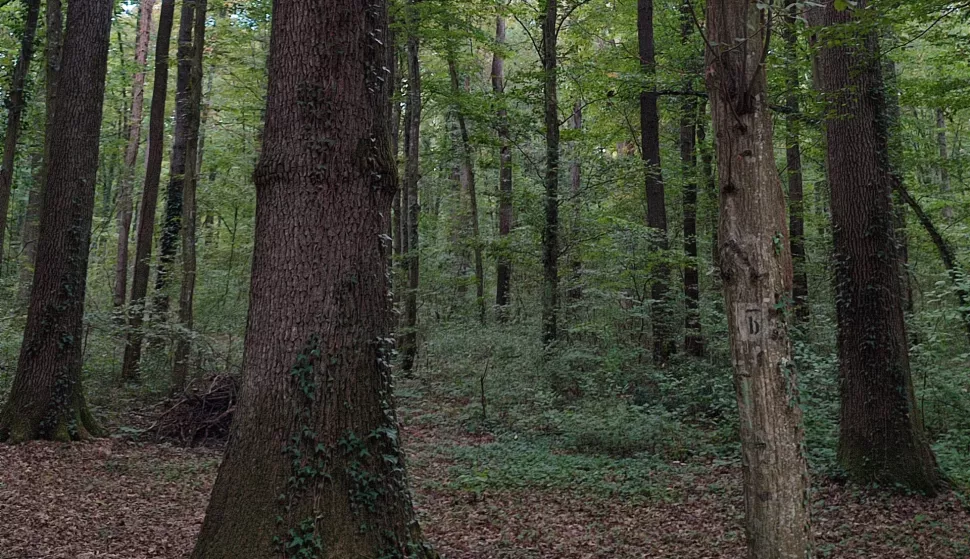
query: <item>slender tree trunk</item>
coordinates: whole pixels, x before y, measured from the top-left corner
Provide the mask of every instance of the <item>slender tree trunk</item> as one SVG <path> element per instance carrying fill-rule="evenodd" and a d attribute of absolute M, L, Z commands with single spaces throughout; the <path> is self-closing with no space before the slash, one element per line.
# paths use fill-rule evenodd
<path fill-rule="evenodd" d="M 469 198 L 469 207 L 475 271 L 476 277 L 476 296 L 479 313 L 479 319 L 484 325 L 486 318 L 486 306 L 484 290 L 484 269 L 478 210 L 478 204 L 474 172 L 473 149 L 471 143 L 466 120 L 460 104 L 456 102 L 455 113 L 459 126 L 459 130 L 462 149 L 462 182 Z M 457 101 L 460 97 L 462 90 L 459 84 L 459 77 L 454 59 L 448 59 L 448 66 L 453 96 Z"/>
<path fill-rule="evenodd" d="M 711 204 L 711 214 L 709 218 L 711 245 L 711 257 L 712 267 L 715 271 L 715 283 L 720 274 L 719 237 L 718 231 L 719 223 L 719 189 L 717 183 L 717 178 L 714 167 L 714 156 L 716 149 L 716 141 L 709 145 L 707 141 L 707 133 L 706 124 L 701 120 L 697 120 L 696 141 L 701 153 L 701 172 L 704 182 L 704 191 Z M 702 114 L 707 111 L 702 103 L 699 110 Z"/>
<path fill-rule="evenodd" d="M 50 144 L 54 136 L 54 118 L 58 79 L 60 74 L 63 36 L 63 18 L 61 0 L 47 0 L 45 14 L 46 33 L 45 56 L 45 120 L 44 151 L 41 166 L 29 193 L 27 213 L 24 236 L 24 264 L 21 269 L 20 290 L 22 299 L 26 301 L 29 297 L 36 263 L 37 244 L 40 232 L 40 220 L 50 161 Z"/>
<path fill-rule="evenodd" d="M 506 18 L 500 14 L 496 19 L 496 43 L 499 49 L 493 56 L 491 71 L 492 89 L 499 101 L 497 133 L 500 141 L 498 205 L 498 235 L 503 244 L 498 255 L 496 265 L 496 305 L 499 310 L 498 316 L 501 321 L 506 317 L 506 310 L 511 300 L 511 261 L 506 244 L 511 231 L 513 215 L 512 201 L 513 175 L 508 116 L 504 96 L 505 85 L 504 58 L 501 51 L 506 46 Z"/>
<path fill-rule="evenodd" d="M 142 349 L 143 334 L 142 329 L 146 309 L 145 305 L 149 280 L 152 248 L 164 145 L 165 115 L 169 69 L 169 52 L 174 16 L 175 0 L 162 0 L 156 41 L 153 92 L 150 110 L 149 133 L 146 154 L 146 171 L 139 213 L 135 259 L 132 280 L 131 308 L 121 378 L 125 382 L 137 381 Z"/>
<path fill-rule="evenodd" d="M 579 252 L 580 247 L 578 243 L 580 232 L 581 206 L 580 202 L 582 174 L 581 158 L 577 148 L 575 150 L 570 165 L 570 195 L 572 199 L 573 211 L 571 229 L 572 240 L 574 244 L 570 253 L 570 268 L 572 276 L 572 285 L 567 293 L 570 300 L 576 301 L 582 298 L 583 291 L 582 282 L 582 262 Z M 573 111 L 570 119 L 573 130 L 580 134 L 583 127 L 582 100 L 578 99 L 574 102 Z"/>
<path fill-rule="evenodd" d="M 819 15 L 821 46 L 817 61 L 819 81 L 830 107 L 825 130 L 834 237 L 841 401 L 839 459 L 852 480 L 863 483 L 873 482 L 933 493 L 942 485 L 935 459 L 926 439 L 916 405 L 910 367 L 893 213 L 892 190 L 898 179 L 894 176 L 889 161 L 887 110 L 879 52 L 879 41 L 874 32 L 844 40 L 844 23 L 854 22 L 856 9 L 865 9 L 864 0 L 852 9 L 837 10 L 834 0 L 827 0 Z"/>
<path fill-rule="evenodd" d="M 638 43 L 641 68 L 650 83 L 640 96 L 641 152 L 645 167 L 645 186 L 647 209 L 647 225 L 653 236 L 653 245 L 660 259 L 660 265 L 656 267 L 651 285 L 653 340 L 653 358 L 655 366 L 664 366 L 675 350 L 672 334 L 672 325 L 669 319 L 671 312 L 668 287 L 670 271 L 665 261 L 668 245 L 668 231 L 664 184 L 661 169 L 658 98 L 654 81 L 656 67 L 653 18 L 654 14 L 653 0 L 638 0 L 637 12 Z"/>
<path fill-rule="evenodd" d="M 125 153 L 124 167 L 118 201 L 118 245 L 115 275 L 114 298 L 114 307 L 119 308 L 124 306 L 127 293 L 127 286 L 129 251 L 129 239 L 132 217 L 132 192 L 136 165 L 141 137 L 142 119 L 147 60 L 152 24 L 152 14 L 156 0 L 142 0 L 139 15 L 139 23 L 135 54 L 135 71 L 132 88 L 132 103 L 129 121 L 128 142 Z"/>
<path fill-rule="evenodd" d="M 799 93 L 800 89 L 799 64 L 799 57 L 797 48 L 796 15 L 797 6 L 794 0 L 786 0 L 785 20 L 782 29 L 785 47 L 787 93 L 785 102 L 787 110 L 785 117 L 787 177 L 788 181 L 790 240 L 793 263 L 793 293 L 795 317 L 802 323 L 810 317 L 808 276 L 806 268 L 806 256 L 804 240 L 804 212 L 803 179 L 801 147 Z"/>
<path fill-rule="evenodd" d="M 941 192 L 946 199 L 950 196 L 951 188 L 948 163 L 947 131 L 945 114 L 942 108 L 935 109 L 937 142 L 940 158 L 938 167 L 939 173 Z M 943 214 L 946 219 L 952 220 L 955 215 L 953 208 L 948 203 L 943 209 Z"/>
<path fill-rule="evenodd" d="M 244 383 L 226 457 L 220 469 L 193 559 L 237 559 L 389 557 L 437 558 L 425 543 L 412 508 L 394 405 L 390 365 L 391 300 L 388 296 L 386 218 L 396 186 L 390 139 L 385 63 L 386 3 L 360 0 L 276 1 L 274 7 L 264 147 L 256 173 L 257 213 L 250 312 L 245 349 Z M 310 129 L 334 141 L 323 144 L 307 143 L 304 131 Z M 354 45 L 341 51 L 337 45 Z"/>
<path fill-rule="evenodd" d="M 405 138 L 406 160 L 403 192 L 407 218 L 405 255 L 408 283 L 405 299 L 405 322 L 401 338 L 402 370 L 408 372 L 412 371 L 417 355 L 417 294 L 420 279 L 419 240 L 419 224 L 420 208 L 418 192 L 420 178 L 420 159 L 421 85 L 420 62 L 419 58 L 418 17 L 415 5 L 418 0 L 411 0 L 407 12 L 408 35 L 406 44 L 408 73 L 408 88 L 405 118 Z"/>
<path fill-rule="evenodd" d="M 544 193 L 545 221 L 542 233 L 543 290 L 542 302 L 542 340 L 547 347 L 558 339 L 559 292 L 559 280 L 558 263 L 560 248 L 559 197 L 560 136 L 558 107 L 558 0 L 542 0 L 543 13 L 542 26 L 541 59 L 544 73 L 543 80 L 546 163 L 544 179 Z"/>
<path fill-rule="evenodd" d="M 69 0 L 63 63 L 54 127 L 58 133 L 51 138 L 49 170 L 35 277 L 21 352 L 11 393 L 0 415 L 0 440 L 19 442 L 35 439 L 76 440 L 98 435 L 100 431 L 87 409 L 81 384 L 83 319 L 88 257 L 95 200 L 95 189 L 113 0 Z"/>
<path fill-rule="evenodd" d="M 686 95 L 681 103 L 680 144 L 681 167 L 683 179 L 683 236 L 685 263 L 683 271 L 683 288 L 685 300 L 685 321 L 684 348 L 687 355 L 698 358 L 704 354 L 705 346 L 700 320 L 700 279 L 698 266 L 697 219 L 698 197 L 697 122 L 700 115 L 696 98 Z M 694 26 L 690 3 L 686 2 L 681 5 L 681 42 L 685 45 L 689 45 Z M 685 91 L 690 91 L 692 86 L 691 79 L 685 83 Z"/>
<path fill-rule="evenodd" d="M 18 59 L 14 66 L 9 92 L 4 103 L 8 107 L 2 164 L 0 168 L 0 273 L 2 273 L 4 260 L 4 244 L 7 228 L 7 218 L 10 202 L 14 167 L 23 111 L 26 104 L 26 85 L 29 74 L 29 67 L 33 57 L 36 31 L 38 24 L 40 8 L 40 0 L 27 0 L 25 4 L 26 20 Z"/>
<path fill-rule="evenodd" d="M 169 183 L 166 192 L 165 214 L 159 241 L 159 257 L 157 265 L 153 311 L 160 320 L 165 321 L 169 310 L 170 300 L 167 288 L 177 253 L 182 222 L 183 197 L 188 155 L 188 145 L 192 136 L 191 129 L 191 115 L 192 111 L 191 86 L 193 67 L 193 36 L 195 7 L 200 0 L 183 0 L 178 34 L 175 125 L 170 163 Z"/>
<path fill-rule="evenodd" d="M 203 62 L 205 46 L 205 30 L 208 0 L 196 0 L 194 23 L 191 78 L 189 87 L 188 132 L 183 190 L 182 239 L 182 253 L 183 275 L 180 288 L 179 307 L 179 321 L 184 331 L 177 341 L 170 390 L 172 394 L 180 393 L 185 387 L 191 357 L 192 345 L 191 335 L 194 325 L 193 305 L 197 266 L 196 257 L 196 230 L 197 214 L 196 193 L 200 170 L 198 166 L 201 156 L 201 119 Z"/>
<path fill-rule="evenodd" d="M 803 559 L 812 557 L 809 480 L 804 448 L 801 410 L 798 399 L 799 390 L 786 318 L 791 305 L 792 263 L 789 247 L 784 194 L 773 156 L 773 126 L 768 104 L 764 59 L 766 35 L 762 11 L 746 0 L 712 0 L 707 7 L 707 35 L 706 77 L 717 144 L 721 212 L 719 242 L 735 384 L 740 415 L 748 558 L 753 559 Z"/>

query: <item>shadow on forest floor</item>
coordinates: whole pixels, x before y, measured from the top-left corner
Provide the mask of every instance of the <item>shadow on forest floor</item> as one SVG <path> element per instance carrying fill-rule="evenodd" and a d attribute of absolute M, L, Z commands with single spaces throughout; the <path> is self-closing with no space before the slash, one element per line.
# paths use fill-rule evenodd
<path fill-rule="evenodd" d="M 495 435 L 479 425 L 470 428 L 460 418 L 471 403 L 448 397 L 410 380 L 402 384 L 399 397 L 413 491 L 427 535 L 447 559 L 732 558 L 743 557 L 743 513 L 738 466 L 727 463 L 662 463 L 648 457 L 622 459 L 563 453 L 550 444 L 507 433 Z M 0 448 L 0 559 L 182 558 L 188 555 L 201 520 L 220 457 L 219 451 L 134 442 L 118 438 L 77 445 L 38 443 Z M 955 494 L 932 500 L 855 489 L 816 479 L 814 515 L 819 557 L 901 559 L 970 557 L 970 515 Z"/>

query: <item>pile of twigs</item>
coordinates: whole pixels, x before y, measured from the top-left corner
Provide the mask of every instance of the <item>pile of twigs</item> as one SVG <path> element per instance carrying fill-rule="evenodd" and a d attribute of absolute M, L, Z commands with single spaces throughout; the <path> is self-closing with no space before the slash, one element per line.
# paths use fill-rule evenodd
<path fill-rule="evenodd" d="M 236 378 L 227 374 L 223 374 L 194 381 L 166 412 L 162 413 L 146 433 L 154 436 L 156 440 L 169 442 L 183 446 L 219 445 L 227 440 L 230 426 L 237 399 L 239 384 Z"/>

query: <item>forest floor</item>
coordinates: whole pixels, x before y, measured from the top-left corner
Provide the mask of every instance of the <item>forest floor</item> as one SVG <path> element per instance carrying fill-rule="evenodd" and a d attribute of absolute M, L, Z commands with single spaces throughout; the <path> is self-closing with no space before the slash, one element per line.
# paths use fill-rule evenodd
<path fill-rule="evenodd" d="M 657 463 L 649 460 L 573 456 L 513 435 L 495 435 L 461 420 L 473 402 L 427 396 L 427 390 L 406 382 L 400 397 L 412 486 L 427 537 L 447 559 L 500 559 L 661 558 L 706 559 L 743 557 L 743 513 L 739 467 L 734 463 Z M 221 453 L 212 449 L 185 449 L 117 437 L 86 444 L 33 443 L 14 447 L 0 445 L 0 559 L 182 558 L 187 556 L 200 526 Z M 931 499 L 855 489 L 822 479 L 815 480 L 814 515 L 818 557 L 899 559 L 904 558 L 970 558 L 970 513 L 957 494 Z"/>

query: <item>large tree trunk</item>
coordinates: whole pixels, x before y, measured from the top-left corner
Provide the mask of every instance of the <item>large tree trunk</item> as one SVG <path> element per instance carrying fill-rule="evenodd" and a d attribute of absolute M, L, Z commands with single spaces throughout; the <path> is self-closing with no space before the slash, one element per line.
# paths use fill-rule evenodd
<path fill-rule="evenodd" d="M 834 239 L 841 398 L 839 460 L 853 481 L 935 492 L 941 482 L 935 459 L 926 440 L 914 397 L 903 308 L 903 291 L 894 228 L 892 190 L 897 180 L 890 166 L 885 92 L 880 65 L 878 37 L 873 33 L 846 38 L 843 24 L 855 21 L 855 9 L 865 9 L 864 1 L 854 9 L 837 10 L 834 0 L 828 0 L 820 11 L 820 45 L 817 63 L 820 86 L 829 103 L 825 131 Z"/>
<path fill-rule="evenodd" d="M 508 114 L 505 106 L 504 91 L 505 87 L 504 58 L 500 50 L 493 55 L 491 71 L 492 88 L 499 101 L 497 132 L 500 142 L 499 178 L 498 201 L 498 234 L 501 241 L 506 242 L 511 231 L 513 215 L 512 208 L 513 171 L 509 131 Z M 503 320 L 511 300 L 511 259 L 506 245 L 500 247 L 496 263 L 496 305 L 499 310 L 498 317 Z M 500 49 L 505 48 L 506 40 L 506 18 L 500 14 L 496 19 L 496 43 Z"/>
<path fill-rule="evenodd" d="M 656 266 L 651 284 L 653 343 L 653 358 L 655 366 L 664 366 L 676 349 L 672 335 L 671 312 L 668 287 L 670 270 L 664 261 L 668 247 L 668 228 L 665 201 L 665 189 L 661 169 L 661 154 L 660 150 L 658 96 L 654 82 L 656 68 L 653 19 L 654 13 L 653 0 L 638 0 L 637 7 L 638 47 L 641 68 L 650 84 L 640 94 L 641 153 L 644 163 L 647 212 L 647 226 L 651 231 L 653 246 L 660 259 L 660 265 Z"/>
<path fill-rule="evenodd" d="M 408 70 L 408 87 L 405 117 L 405 149 L 406 153 L 405 174 L 402 194 L 406 219 L 404 245 L 407 276 L 407 287 L 405 296 L 403 333 L 400 337 L 400 348 L 402 355 L 402 370 L 408 372 L 412 371 L 417 355 L 418 344 L 417 327 L 417 294 L 420 279 L 419 240 L 419 228 L 420 206 L 418 192 L 420 178 L 420 154 L 421 94 L 421 79 L 419 54 L 418 21 L 417 8 L 413 5 L 419 0 L 411 0 L 407 12 L 407 29 L 406 54 Z"/>
<path fill-rule="evenodd" d="M 45 56 L 45 130 L 41 168 L 37 174 L 29 192 L 28 199 L 27 213 L 24 226 L 23 245 L 24 258 L 20 274 L 20 294 L 23 301 L 29 300 L 36 260 L 37 246 L 40 230 L 40 219 L 50 160 L 50 143 L 53 137 L 55 106 L 57 91 L 57 83 L 60 72 L 63 34 L 63 16 L 61 0 L 47 0 L 45 13 L 46 33 Z"/>
<path fill-rule="evenodd" d="M 93 213 L 110 28 L 113 0 L 69 0 L 62 73 L 59 85 L 54 128 L 58 133 L 51 139 L 49 169 L 34 283 L 17 371 L 10 396 L 0 415 L 0 439 L 17 442 L 41 438 L 59 440 L 82 439 L 100 433 L 86 407 L 81 384 L 84 299 Z"/>
<path fill-rule="evenodd" d="M 164 144 L 165 114 L 168 87 L 169 63 L 169 52 L 174 16 L 175 0 L 162 0 L 156 41 L 153 92 L 150 110 L 148 145 L 146 153 L 146 171 L 139 213 L 136 247 L 130 304 L 129 329 L 127 336 L 121 378 L 125 382 L 137 381 L 142 349 L 143 334 L 142 330 L 150 271 L 151 257 Z"/>
<path fill-rule="evenodd" d="M 166 321 L 170 305 L 170 299 L 167 287 L 177 254 L 182 223 L 183 199 L 188 157 L 188 146 L 193 135 L 191 131 L 192 110 L 191 83 L 193 68 L 193 38 L 195 7 L 200 0 L 183 0 L 178 34 L 175 125 L 170 163 L 169 183 L 166 192 L 165 214 L 159 241 L 159 257 L 156 269 L 155 294 L 153 300 L 153 313 L 162 321 Z"/>
<path fill-rule="evenodd" d="M 794 0 L 786 0 L 785 20 L 782 29 L 785 44 L 787 93 L 786 98 L 785 133 L 790 222 L 790 246 L 793 262 L 793 294 L 795 315 L 798 320 L 804 322 L 810 317 L 808 280 L 804 239 L 804 206 L 802 160 L 801 152 L 799 92 L 800 84 L 796 26 L 796 12 L 798 8 Z"/>
<path fill-rule="evenodd" d="M 558 197 L 560 154 L 560 136 L 558 106 L 558 0 L 543 0 L 544 15 L 542 21 L 541 60 L 544 72 L 543 79 L 546 164 L 544 179 L 544 193 L 545 221 L 542 233 L 543 289 L 542 299 L 542 340 L 547 347 L 558 339 L 559 291 L 558 263 L 560 247 L 559 201 Z"/>
<path fill-rule="evenodd" d="M 469 208 L 476 280 L 476 299 L 479 312 L 479 319 L 484 325 L 486 318 L 486 304 L 484 290 L 484 270 L 477 195 L 474 172 L 473 148 L 471 143 L 466 120 L 458 100 L 462 94 L 456 64 L 453 58 L 448 60 L 448 67 L 451 85 L 452 93 L 456 100 L 455 114 L 459 125 L 459 131 L 462 150 L 462 163 L 461 168 L 462 182 L 469 199 Z"/>
<path fill-rule="evenodd" d="M 366 0 L 277 0 L 274 8 L 264 146 L 256 173 L 257 211 L 250 313 L 247 330 L 243 387 L 228 447 L 194 554 L 195 559 L 237 559 L 389 557 L 433 558 L 437 556 L 424 542 L 412 508 L 400 446 L 391 381 L 391 303 L 387 270 L 386 216 L 395 190 L 396 175 L 390 142 L 385 63 L 386 3 Z M 305 130 L 317 131 L 326 143 L 306 142 Z"/>
<path fill-rule="evenodd" d="M 176 343 L 175 356 L 171 377 L 170 392 L 175 395 L 183 390 L 187 379 L 192 347 L 190 334 L 194 326 L 193 304 L 197 266 L 196 257 L 196 225 L 197 217 L 196 192 L 200 169 L 201 147 L 200 129 L 201 123 L 203 60 L 205 45 L 205 30 L 208 0 L 196 0 L 194 19 L 195 30 L 193 39 L 192 64 L 188 113 L 188 141 L 186 147 L 185 172 L 183 188 L 182 229 L 182 258 L 183 272 L 179 300 L 179 321 L 184 331 Z"/>
<path fill-rule="evenodd" d="M 708 51 L 705 71 L 716 138 L 721 210 L 719 242 L 734 375 L 740 418 L 748 557 L 752 559 L 803 559 L 812 555 L 809 481 L 803 441 L 802 416 L 798 398 L 799 390 L 786 318 L 791 307 L 792 263 L 788 242 L 784 192 L 774 162 L 772 117 L 769 110 L 764 65 L 766 35 L 762 11 L 746 0 L 712 0 L 707 9 Z"/>
<path fill-rule="evenodd" d="M 136 165 L 141 138 L 142 120 L 147 57 L 149 46 L 155 0 L 141 0 L 138 31 L 135 54 L 135 62 L 136 68 L 133 80 L 131 110 L 129 117 L 128 142 L 125 152 L 124 167 L 118 197 L 118 242 L 114 291 L 114 306 L 118 308 L 123 307 L 126 301 L 129 252 L 129 239 L 132 217 L 132 192 Z"/>
<path fill-rule="evenodd" d="M 36 31 L 38 24 L 41 0 L 27 0 L 25 4 L 26 16 L 19 57 L 14 66 L 10 89 L 4 104 L 8 107 L 2 164 L 0 168 L 0 274 L 3 270 L 4 256 L 4 244 L 7 225 L 7 215 L 10 203 L 14 165 L 21 126 L 22 115 L 26 102 L 26 84 L 29 73 L 29 67 L 33 57 Z"/>

